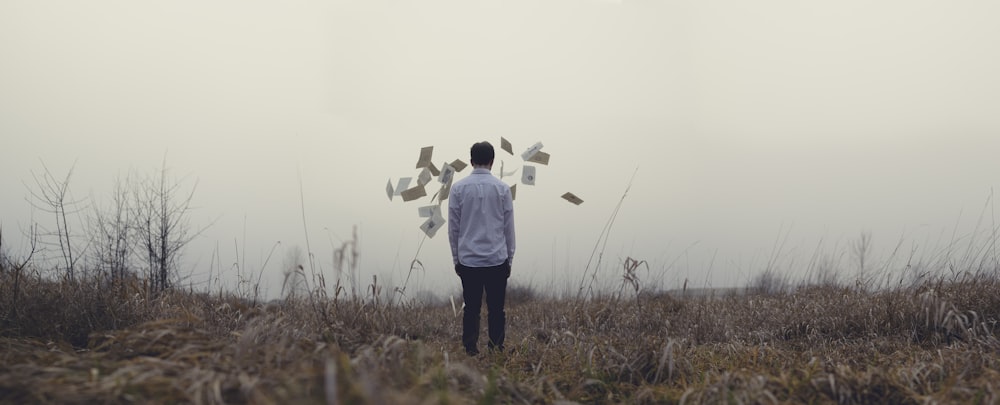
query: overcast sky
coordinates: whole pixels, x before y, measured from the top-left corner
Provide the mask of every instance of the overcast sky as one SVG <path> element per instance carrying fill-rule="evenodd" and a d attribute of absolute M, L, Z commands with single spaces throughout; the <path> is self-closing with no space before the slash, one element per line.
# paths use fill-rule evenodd
<path fill-rule="evenodd" d="M 515 280 L 559 290 L 575 289 L 602 230 L 635 172 L 604 253 L 603 283 L 617 286 L 621 262 L 628 256 L 650 262 L 646 283 L 738 286 L 763 269 L 778 245 L 781 271 L 802 276 L 813 253 L 841 259 L 844 273 L 854 269 L 847 247 L 863 232 L 871 232 L 875 249 L 887 258 L 902 239 L 904 251 L 934 255 L 961 238 L 995 226 L 991 195 L 1000 174 L 1000 4 L 990 1 L 554 1 L 296 1 L 46 2 L 13 0 L 0 3 L 0 211 L 5 247 L 22 243 L 19 233 L 34 220 L 51 226 L 52 219 L 28 205 L 26 185 L 45 163 L 58 176 L 75 166 L 71 192 L 97 206 L 106 203 L 115 175 L 133 170 L 151 174 L 164 161 L 182 185 L 196 186 L 190 223 L 196 228 L 212 224 L 186 250 L 183 273 L 200 286 L 221 266 L 227 284 L 238 278 L 232 265 L 246 253 L 245 268 L 259 270 L 273 246 L 278 245 L 262 276 L 271 296 L 277 293 L 287 250 L 305 246 L 302 205 L 317 266 L 329 272 L 332 252 L 358 226 L 363 282 L 376 273 L 388 288 L 400 285 L 414 256 L 426 265 L 409 286 L 447 293 L 459 290 L 444 232 L 420 245 L 418 202 L 388 201 L 385 181 L 419 174 L 413 168 L 421 147 L 434 145 L 434 163 L 467 158 L 469 146 L 476 141 L 510 139 L 517 154 L 539 140 L 553 159 L 539 168 L 536 186 L 518 186 Z M 507 169 L 523 164 L 520 158 L 497 151 Z M 558 198 L 569 190 L 586 201 L 578 207 Z"/>

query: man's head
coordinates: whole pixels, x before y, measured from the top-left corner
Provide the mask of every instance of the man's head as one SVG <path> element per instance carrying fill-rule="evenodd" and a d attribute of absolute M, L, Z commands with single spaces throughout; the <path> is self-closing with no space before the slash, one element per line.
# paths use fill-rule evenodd
<path fill-rule="evenodd" d="M 474 167 L 491 167 L 495 156 L 493 145 L 486 141 L 475 143 L 471 148 L 470 154 L 471 156 L 471 162 Z"/>

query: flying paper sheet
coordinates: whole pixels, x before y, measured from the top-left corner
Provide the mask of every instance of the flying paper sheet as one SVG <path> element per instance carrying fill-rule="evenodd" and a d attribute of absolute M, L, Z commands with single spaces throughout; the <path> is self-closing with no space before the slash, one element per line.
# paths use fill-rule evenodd
<path fill-rule="evenodd" d="M 400 195 L 402 196 L 404 202 L 414 200 L 426 196 L 426 191 L 423 185 L 419 185 L 408 190 L 403 191 Z"/>
<path fill-rule="evenodd" d="M 454 168 L 456 172 L 460 172 L 465 168 L 467 167 L 467 164 L 462 161 L 458 159 L 455 159 L 450 165 Z"/>
<path fill-rule="evenodd" d="M 426 206 L 418 207 L 418 213 L 419 217 L 426 218 L 432 217 L 440 213 L 440 205 L 430 205 Z"/>
<path fill-rule="evenodd" d="M 514 184 L 510 186 L 510 189 L 512 200 L 516 200 L 516 190 L 517 184 Z"/>
<path fill-rule="evenodd" d="M 455 170 L 450 164 L 445 164 L 442 169 L 438 180 L 440 183 L 445 184 L 449 183 L 452 181 L 455 171 Z"/>
<path fill-rule="evenodd" d="M 501 138 L 501 149 L 507 152 L 513 156 L 513 152 L 511 143 L 506 139 L 502 137 Z"/>
<path fill-rule="evenodd" d="M 433 152 L 433 146 L 422 147 L 418 161 L 415 168 L 422 168 L 426 167 L 431 164 L 431 160 Z"/>
<path fill-rule="evenodd" d="M 572 193 L 568 192 L 564 194 L 561 197 L 572 203 L 576 205 L 580 205 L 584 201 Z"/>
<path fill-rule="evenodd" d="M 523 166 L 521 182 L 527 185 L 534 185 L 536 177 L 535 178 L 536 167 L 527 165 Z"/>
<path fill-rule="evenodd" d="M 543 144 L 541 142 L 537 142 L 529 148 L 524 152 L 523 152 L 521 156 L 523 160 L 527 161 L 530 159 L 543 148 Z"/>
<path fill-rule="evenodd" d="M 430 172 L 431 175 L 435 176 L 439 176 L 440 172 L 438 168 L 432 163 L 430 163 L 427 167 L 427 168 Z"/>
<path fill-rule="evenodd" d="M 519 168 L 508 172 L 504 170 L 504 162 L 502 161 L 501 160 L 500 175 L 501 180 L 502 178 L 512 176 L 517 173 L 518 170 L 520 170 Z"/>
<path fill-rule="evenodd" d="M 449 196 L 450 192 L 450 189 L 452 185 L 452 182 L 447 182 L 449 183 L 444 184 L 439 192 L 439 201 L 442 202 L 446 200 Z"/>
<path fill-rule="evenodd" d="M 527 160 L 529 162 L 538 163 L 544 165 L 548 165 L 550 156 L 547 152 L 539 151 Z"/>
<path fill-rule="evenodd" d="M 428 183 L 432 178 L 430 171 L 427 167 L 424 167 L 419 176 L 417 182 L 417 184 L 422 186 Z"/>
<path fill-rule="evenodd" d="M 442 228 L 446 222 L 444 218 L 439 215 L 434 215 L 426 220 L 420 227 L 420 228 L 428 237 L 433 238 L 438 230 Z"/>
<path fill-rule="evenodd" d="M 389 179 L 387 183 L 386 188 L 387 197 L 388 197 L 390 201 L 392 201 L 394 194 L 394 188 L 393 190 L 391 179 Z"/>
<path fill-rule="evenodd" d="M 399 195 L 408 188 L 410 183 L 411 183 L 412 179 L 411 177 L 406 177 L 404 178 L 400 178 L 394 191 L 394 195 Z"/>

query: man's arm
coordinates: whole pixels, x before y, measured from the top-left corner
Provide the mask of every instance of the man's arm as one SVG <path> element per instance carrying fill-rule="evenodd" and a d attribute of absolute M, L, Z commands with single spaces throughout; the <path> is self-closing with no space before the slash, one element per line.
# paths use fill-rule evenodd
<path fill-rule="evenodd" d="M 507 248 L 508 260 L 512 261 L 515 251 L 516 244 L 515 243 L 515 233 L 512 197 L 508 189 L 507 194 L 506 192 L 503 199 L 504 219 L 504 231 Z"/>
<path fill-rule="evenodd" d="M 456 190 L 452 190 L 450 197 L 448 200 L 448 236 L 454 264 L 458 265 L 458 244 L 461 216 L 461 208 L 460 193 Z"/>

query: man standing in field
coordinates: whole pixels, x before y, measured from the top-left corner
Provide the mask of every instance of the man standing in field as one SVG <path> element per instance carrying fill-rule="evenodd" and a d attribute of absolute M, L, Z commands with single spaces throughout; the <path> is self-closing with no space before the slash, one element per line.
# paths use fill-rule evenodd
<path fill-rule="evenodd" d="M 504 307 L 506 284 L 511 272 L 511 264 L 515 249 L 515 244 L 512 197 L 509 186 L 491 174 L 494 157 L 494 147 L 486 141 L 474 144 L 471 148 L 471 163 L 474 170 L 469 176 L 455 183 L 452 187 L 449 199 L 449 240 L 456 272 L 462 280 L 464 304 L 463 333 L 462 342 L 469 356 L 478 354 L 478 343 L 481 306 L 484 290 L 486 296 L 488 316 L 489 349 L 502 351 L 505 338 L 505 316 Z"/>

